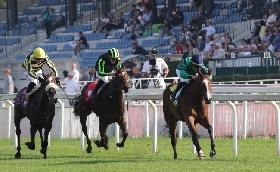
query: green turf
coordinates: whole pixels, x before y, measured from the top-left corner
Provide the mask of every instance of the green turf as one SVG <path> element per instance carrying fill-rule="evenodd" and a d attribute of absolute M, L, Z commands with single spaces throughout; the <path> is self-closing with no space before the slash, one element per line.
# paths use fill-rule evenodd
<path fill-rule="evenodd" d="M 234 171 L 252 171 L 256 172 L 263 171 L 280 171 L 280 158 L 276 156 L 276 139 L 271 139 L 251 138 L 244 140 L 238 139 L 238 156 L 234 156 L 232 152 L 232 139 L 225 138 L 221 139 L 215 139 L 216 143 L 217 159 L 211 159 L 208 155 L 210 151 L 210 139 L 200 139 L 201 146 L 206 156 L 205 160 L 198 160 L 197 155 L 191 153 L 191 138 L 178 139 L 177 149 L 178 157 L 177 161 L 173 159 L 173 153 L 169 137 L 158 137 L 158 153 L 152 153 L 152 137 L 148 139 L 144 138 L 133 139 L 129 137 L 124 147 L 118 151 L 115 149 L 114 138 L 110 138 L 110 143 L 111 149 L 107 151 L 102 148 L 98 148 L 94 145 L 92 154 L 87 154 L 85 150 L 80 150 L 80 143 L 79 139 L 64 139 L 62 140 L 53 138 L 51 141 L 51 146 L 48 150 L 48 159 L 43 159 L 43 155 L 39 153 L 39 139 L 36 140 L 36 148 L 34 151 L 28 150 L 24 143 L 30 139 L 22 139 L 22 155 L 21 159 L 14 160 L 14 155 L 16 150 L 13 146 L 13 139 L 0 139 L 0 171 L 24 172 L 25 171 L 39 171 L 43 172 L 48 171 L 69 171 L 73 172 L 78 171 L 100 171 L 104 172 L 111 171 L 115 172 L 119 171 L 123 172 L 138 171 L 155 171 L 159 172 L 172 171 L 194 171 L 198 172 L 205 171 L 221 171 L 225 172 Z"/>

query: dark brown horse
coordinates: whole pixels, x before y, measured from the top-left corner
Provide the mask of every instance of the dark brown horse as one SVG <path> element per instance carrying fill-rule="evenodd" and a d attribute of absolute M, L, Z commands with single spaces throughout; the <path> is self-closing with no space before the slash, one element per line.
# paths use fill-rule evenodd
<path fill-rule="evenodd" d="M 212 70 L 210 69 L 207 75 L 202 74 L 200 70 L 198 70 L 198 75 L 196 79 L 189 82 L 185 87 L 186 87 L 179 100 L 179 108 L 172 103 L 170 99 L 170 95 L 172 94 L 170 90 L 175 84 L 168 86 L 165 90 L 163 94 L 163 107 L 164 117 L 166 122 L 168 126 L 171 137 L 171 144 L 173 148 L 174 154 L 174 159 L 177 159 L 176 144 L 177 141 L 176 136 L 176 127 L 178 120 L 185 122 L 188 126 L 189 130 L 192 135 L 192 141 L 196 148 L 199 158 L 202 159 L 205 157 L 200 146 L 197 133 L 198 129 L 198 124 L 202 125 L 203 127 L 207 129 L 210 136 L 211 142 L 211 146 L 210 157 L 215 159 L 216 155 L 215 146 L 212 131 L 213 130 L 208 116 L 208 105 L 211 101 L 211 88 L 212 82 L 209 76 L 211 75 Z"/>
<path fill-rule="evenodd" d="M 117 143 L 117 147 L 123 147 L 128 134 L 126 128 L 126 122 L 124 116 L 123 90 L 127 93 L 129 86 L 128 75 L 125 69 L 121 68 L 117 70 L 112 79 L 103 89 L 99 95 L 95 104 L 96 110 L 96 115 L 99 116 L 99 131 L 101 138 L 100 140 L 94 141 L 97 147 L 104 147 L 107 151 L 109 148 L 109 143 L 108 138 L 106 134 L 106 130 L 109 124 L 117 122 L 121 129 L 123 133 L 123 139 L 121 143 Z M 87 125 L 86 127 L 87 116 L 91 114 L 94 110 L 94 103 L 91 101 L 85 101 L 84 98 L 87 88 L 93 83 L 88 83 L 82 90 L 80 98 L 75 103 L 76 106 L 79 106 L 77 116 L 80 116 L 80 122 L 82 126 L 82 131 L 86 137 L 88 146 L 86 152 L 91 154 L 92 150 L 91 142 L 87 133 Z"/>
<path fill-rule="evenodd" d="M 46 155 L 48 143 L 48 136 L 50 131 L 52 127 L 52 122 L 55 115 L 55 104 L 57 100 L 55 97 L 57 86 L 56 88 L 55 82 L 55 78 L 50 75 L 44 75 L 44 80 L 41 84 L 39 88 L 30 96 L 30 100 L 28 106 L 24 107 L 21 100 L 24 95 L 26 88 L 21 89 L 15 98 L 14 117 L 14 121 L 16 129 L 16 133 L 18 141 L 17 152 L 15 155 L 15 159 L 21 158 L 21 152 L 20 154 L 21 149 L 20 144 L 20 133 L 21 135 L 20 123 L 23 118 L 27 117 L 30 121 L 31 129 L 30 127 L 31 138 L 31 142 L 25 142 L 26 146 L 33 151 L 35 148 L 35 143 L 34 141 L 37 130 L 39 131 L 41 140 L 41 149 L 40 151 L 46 159 Z M 42 131 L 43 127 L 45 129 L 44 134 L 44 140 L 43 138 Z"/>

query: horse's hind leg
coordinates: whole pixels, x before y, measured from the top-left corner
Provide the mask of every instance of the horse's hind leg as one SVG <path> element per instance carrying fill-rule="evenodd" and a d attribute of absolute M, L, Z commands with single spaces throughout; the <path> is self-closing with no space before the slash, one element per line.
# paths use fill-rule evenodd
<path fill-rule="evenodd" d="M 204 159 L 205 156 L 200 146 L 200 144 L 198 138 L 197 129 L 197 125 L 194 124 L 194 120 L 195 120 L 193 116 L 189 116 L 187 123 L 188 125 L 189 131 L 190 131 L 192 135 L 192 139 L 193 143 L 196 147 L 196 148 L 198 155 L 199 159 Z"/>
<path fill-rule="evenodd" d="M 86 151 L 88 152 L 86 153 L 92 153 L 92 149 L 91 142 L 88 136 L 87 129 L 86 121 L 87 119 L 87 115 L 84 114 L 80 112 L 80 122 L 82 126 L 82 130 L 84 134 L 85 135 L 87 140 L 87 144 L 88 146 Z"/>
<path fill-rule="evenodd" d="M 22 118 L 19 117 L 15 115 L 14 121 L 16 129 L 17 141 L 17 153 L 15 155 L 15 159 L 17 159 L 21 158 L 21 152 L 20 154 L 21 149 L 20 144 L 20 137 L 21 133 L 20 124 Z"/>
<path fill-rule="evenodd" d="M 210 121 L 208 116 L 206 116 L 200 123 L 204 128 L 208 129 L 208 132 L 210 136 L 211 142 L 211 150 L 209 156 L 212 158 L 216 158 L 216 153 L 214 140 L 213 133 L 213 129 L 211 125 L 210 126 Z"/>
<path fill-rule="evenodd" d="M 167 124 L 169 128 L 169 132 L 171 136 L 171 144 L 173 148 L 174 154 L 174 159 L 177 159 L 177 155 L 176 146 L 177 142 L 176 133 L 177 120 L 178 121 L 170 111 L 168 108 L 165 108 L 164 111 L 164 117 Z"/>
<path fill-rule="evenodd" d="M 30 130 L 31 138 L 31 142 L 26 142 L 25 145 L 29 148 L 27 149 L 34 150 L 35 148 L 35 135 L 37 131 L 37 130 L 32 124 Z"/>
<path fill-rule="evenodd" d="M 126 141 L 128 134 L 126 128 L 126 122 L 124 117 L 122 116 L 120 120 L 118 121 L 118 125 L 119 125 L 123 133 L 123 139 L 121 143 L 120 143 L 115 144 L 119 147 L 124 147 L 124 142 Z"/>

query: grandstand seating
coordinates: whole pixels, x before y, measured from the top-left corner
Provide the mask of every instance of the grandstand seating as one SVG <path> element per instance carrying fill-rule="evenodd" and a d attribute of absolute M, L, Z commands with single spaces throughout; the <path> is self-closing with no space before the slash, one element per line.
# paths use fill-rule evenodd
<path fill-rule="evenodd" d="M 107 52 L 105 51 L 101 52 L 80 52 L 78 56 L 78 58 L 88 59 L 91 58 L 96 58 L 96 59 L 101 55 Z"/>
<path fill-rule="evenodd" d="M 40 47 L 43 48 L 46 52 L 55 51 L 57 50 L 57 46 L 55 45 L 43 45 L 39 46 L 34 46 L 33 49 L 38 48 L 36 47 Z"/>
<path fill-rule="evenodd" d="M 91 29 L 91 25 L 78 25 L 74 26 L 68 26 L 65 32 L 73 32 L 86 31 L 90 31 Z"/>
<path fill-rule="evenodd" d="M 1 46 L 0 48 L 0 52 L 1 54 L 4 50 Z"/>
<path fill-rule="evenodd" d="M 161 45 L 169 45 L 169 40 L 167 39 L 147 39 L 145 40 L 144 40 L 141 42 L 141 46 L 146 47 L 153 47 Z"/>
<path fill-rule="evenodd" d="M 131 54 L 132 52 L 132 50 L 126 50 L 123 52 L 123 56 L 127 56 Z"/>
<path fill-rule="evenodd" d="M 0 39 L 0 45 L 11 45 L 20 43 L 20 38 L 8 38 L 4 39 Z"/>
<path fill-rule="evenodd" d="M 36 33 L 36 29 L 34 28 L 29 28 L 31 29 L 28 28 L 26 29 L 17 29 L 12 31 L 12 35 L 15 36 L 21 36 L 35 34 Z"/>
<path fill-rule="evenodd" d="M 60 59 L 67 58 L 71 58 L 71 53 L 58 53 L 60 54 L 56 53 L 54 54 L 46 54 L 48 55 L 50 59 L 57 59 L 62 58 Z M 16 58 L 17 61 L 21 61 L 25 59 L 24 58 L 27 56 L 25 55 L 17 55 Z"/>
<path fill-rule="evenodd" d="M 50 36 L 49 42 L 61 42 L 74 41 L 74 35 L 64 35 L 60 36 Z"/>
<path fill-rule="evenodd" d="M 106 39 L 107 37 L 106 33 L 92 33 L 90 34 L 84 34 L 84 36 L 89 42 L 89 40 L 93 40 Z"/>
<path fill-rule="evenodd" d="M 22 15 L 31 15 L 34 14 L 32 15 L 39 14 L 42 12 L 43 8 L 38 8 L 40 9 L 36 8 L 34 9 L 24 9 L 22 13 Z"/>
<path fill-rule="evenodd" d="M 125 32 L 115 32 L 113 35 L 113 39 L 120 39 L 121 37 L 124 33 Z"/>
<path fill-rule="evenodd" d="M 131 46 L 132 42 L 133 41 L 121 41 L 119 42 L 99 42 L 96 44 L 96 48 L 103 49 L 107 49 L 112 47 L 119 48 L 128 48 L 126 47 Z"/>

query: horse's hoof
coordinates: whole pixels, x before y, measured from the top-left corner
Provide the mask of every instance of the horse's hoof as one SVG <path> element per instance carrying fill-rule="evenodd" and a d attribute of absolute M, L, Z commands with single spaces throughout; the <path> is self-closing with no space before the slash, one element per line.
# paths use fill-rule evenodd
<path fill-rule="evenodd" d="M 174 155 L 174 159 L 177 159 L 177 153 L 175 151 Z"/>
<path fill-rule="evenodd" d="M 214 158 L 218 157 L 216 155 L 216 152 L 214 151 L 210 151 L 210 155 L 209 153 L 210 158 L 214 159 Z"/>
<path fill-rule="evenodd" d="M 204 159 L 205 156 L 203 152 L 202 151 L 201 149 L 198 154 L 199 159 Z"/>
<path fill-rule="evenodd" d="M 105 145 L 104 148 L 105 150 L 109 150 L 110 148 L 110 146 L 109 145 Z"/>
<path fill-rule="evenodd" d="M 20 159 L 21 158 L 21 154 L 20 153 L 16 153 L 15 155 L 15 159 Z"/>
<path fill-rule="evenodd" d="M 41 148 L 40 153 L 43 154 L 45 157 L 46 151 L 47 150 L 42 149 Z"/>
<path fill-rule="evenodd" d="M 100 146 L 100 142 L 101 141 L 97 140 L 93 142 L 95 143 L 97 147 L 102 147 Z"/>
<path fill-rule="evenodd" d="M 117 143 L 116 146 L 119 147 L 124 147 L 124 143 Z"/>
<path fill-rule="evenodd" d="M 25 145 L 29 148 L 27 149 L 34 150 L 35 150 L 35 144 L 31 142 L 26 142 Z"/>
<path fill-rule="evenodd" d="M 92 153 L 92 147 L 87 147 L 86 152 L 88 153 Z"/>

